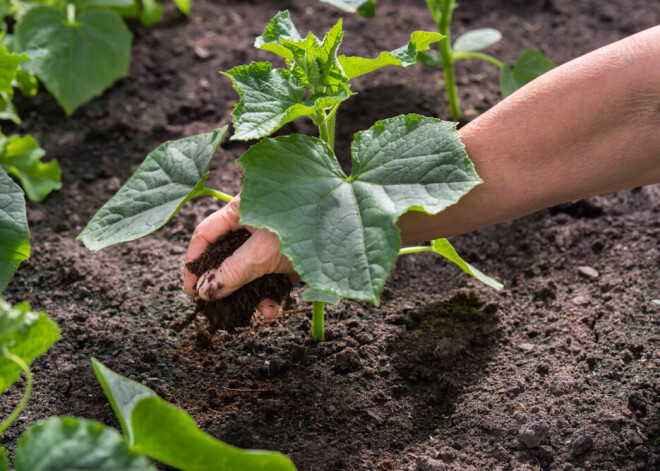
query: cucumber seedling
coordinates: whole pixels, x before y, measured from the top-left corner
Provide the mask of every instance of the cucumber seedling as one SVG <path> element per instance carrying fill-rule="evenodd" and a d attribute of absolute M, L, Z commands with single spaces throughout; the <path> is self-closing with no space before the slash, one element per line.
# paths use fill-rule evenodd
<path fill-rule="evenodd" d="M 411 210 L 435 214 L 453 204 L 481 182 L 458 136 L 456 124 L 410 114 L 379 121 L 368 130 L 357 133 L 351 147 L 352 170 L 349 176 L 342 171 L 334 152 L 334 133 L 339 105 L 353 95 L 349 80 L 388 65 L 408 66 L 414 63 L 418 54 L 443 37 L 438 32 L 413 32 L 408 44 L 372 59 L 337 55 L 343 34 L 341 19 L 321 40 L 311 33 L 302 38 L 286 11 L 276 14 L 254 45 L 283 57 L 288 67 L 275 70 L 268 61 L 239 66 L 225 72 L 241 97 L 233 112 L 234 140 L 262 139 L 296 118 L 308 117 L 318 126 L 319 138 L 298 134 L 263 139 L 244 152 L 238 162 L 245 170 L 240 206 L 240 224 L 269 229 L 280 237 L 280 249 L 309 288 L 303 294 L 303 300 L 313 302 L 312 336 L 322 341 L 324 304 L 338 304 L 342 297 L 367 300 L 378 306 L 381 292 L 398 255 L 428 250 L 444 256 L 481 281 L 498 289 L 502 286 L 463 261 L 444 238 L 427 246 L 401 249 L 401 239 L 396 223 L 400 215 Z M 210 161 L 227 128 L 165 144 L 154 151 L 120 191 L 100 209 L 78 238 L 92 250 L 146 235 L 164 225 L 188 199 L 201 195 L 212 195 L 229 202 L 231 196 L 205 187 Z"/>

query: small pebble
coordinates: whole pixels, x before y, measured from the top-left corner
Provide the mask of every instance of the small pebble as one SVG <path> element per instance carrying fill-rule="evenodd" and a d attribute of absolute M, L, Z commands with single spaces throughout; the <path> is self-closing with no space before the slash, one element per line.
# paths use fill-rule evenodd
<path fill-rule="evenodd" d="M 586 453 L 593 449 L 594 444 L 593 437 L 589 434 L 583 431 L 582 434 L 572 442 L 570 454 L 574 457 L 576 457 Z"/>
<path fill-rule="evenodd" d="M 571 302 L 576 305 L 585 305 L 590 303 L 590 298 L 587 296 L 581 295 L 576 297 L 572 299 L 571 298 Z"/>
<path fill-rule="evenodd" d="M 597 279 L 599 276 L 599 272 L 593 268 L 588 266 L 579 266 L 577 269 L 579 274 L 587 278 L 593 279 Z"/>

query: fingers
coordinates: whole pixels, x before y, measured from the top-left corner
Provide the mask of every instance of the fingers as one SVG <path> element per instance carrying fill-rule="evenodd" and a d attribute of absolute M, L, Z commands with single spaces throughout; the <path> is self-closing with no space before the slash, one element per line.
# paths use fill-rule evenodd
<path fill-rule="evenodd" d="M 261 300 L 256 309 L 268 320 L 272 320 L 282 313 L 282 306 L 274 301 L 270 299 L 266 298 L 266 299 Z"/>
<path fill-rule="evenodd" d="M 184 263 L 187 263 L 199 257 L 209 245 L 217 240 L 220 236 L 236 230 L 240 228 L 239 221 L 239 208 L 240 200 L 237 196 L 230 203 L 220 210 L 215 212 L 202 221 L 195 230 L 189 244 Z M 186 269 L 184 264 L 184 291 L 190 296 L 195 296 L 195 285 L 198 278 Z"/>

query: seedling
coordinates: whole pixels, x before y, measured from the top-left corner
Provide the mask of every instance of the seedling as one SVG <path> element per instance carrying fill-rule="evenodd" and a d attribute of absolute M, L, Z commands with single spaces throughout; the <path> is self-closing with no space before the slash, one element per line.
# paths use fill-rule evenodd
<path fill-rule="evenodd" d="M 509 65 L 482 51 L 501 41 L 502 35 L 498 30 L 491 28 L 476 29 L 463 34 L 452 45 L 450 27 L 453 10 L 459 6 L 456 0 L 426 0 L 427 6 L 440 32 L 444 38 L 439 41 L 439 54 L 420 52 L 419 60 L 423 65 L 434 68 L 442 65 L 446 92 L 452 119 L 459 119 L 462 115 L 455 77 L 454 64 L 458 60 L 475 59 L 484 61 L 500 69 L 500 90 L 503 97 L 508 96 L 527 83 L 555 67 L 554 63 L 539 51 L 535 49 L 526 50 L 518 58 L 513 68 Z M 320 0 L 347 11 L 356 12 L 365 17 L 375 17 L 375 0 Z"/>
<path fill-rule="evenodd" d="M 401 249 L 401 241 L 396 222 L 399 216 L 410 210 L 435 214 L 455 203 L 480 181 L 458 137 L 455 124 L 411 114 L 380 121 L 368 130 L 357 133 L 351 149 L 353 167 L 350 176 L 343 173 L 334 154 L 334 132 L 338 106 L 352 95 L 349 80 L 388 65 L 409 66 L 415 62 L 417 54 L 442 37 L 439 33 L 413 32 L 409 44 L 371 59 L 336 54 L 343 36 L 341 19 L 321 40 L 311 33 L 302 38 L 285 10 L 276 15 L 254 45 L 284 57 L 287 69 L 275 69 L 266 61 L 240 66 L 226 72 L 241 98 L 233 113 L 235 132 L 232 139 L 253 139 L 267 136 L 295 118 L 307 116 L 318 126 L 320 138 L 296 135 L 264 139 L 251 147 L 238 161 L 245 169 L 240 209 L 242 224 L 271 230 L 280 237 L 280 248 L 309 287 L 303 294 L 303 300 L 313 302 L 312 336 L 322 341 L 324 303 L 338 304 L 342 297 L 368 300 L 378 306 L 381 291 L 398 255 L 428 250 L 445 256 L 477 279 L 498 289 L 502 286 L 463 261 L 444 238 L 427 246 Z M 164 225 L 188 199 L 205 194 L 229 201 L 231 196 L 204 187 L 213 152 L 226 132 L 226 127 L 214 133 L 167 143 L 154 151 L 121 190 L 98 212 L 78 238 L 91 250 L 143 236 Z"/>
<path fill-rule="evenodd" d="M 124 436 L 108 426 L 86 419 L 68 416 L 49 418 L 29 427 L 18 441 L 14 463 L 16 471 L 44 471 L 56 469 L 110 469 L 140 471 L 156 471 L 148 457 L 183 471 L 200 471 L 220 469 L 232 471 L 246 470 L 296 470 L 291 461 L 281 453 L 237 449 L 215 439 L 200 430 L 189 415 L 158 397 L 151 389 L 115 373 L 97 361 L 92 360 L 95 372 L 119 420 Z M 27 301 L 13 307 L 0 298 L 0 395 L 17 381 L 21 371 L 25 374 L 26 382 L 24 395 L 16 408 L 0 425 L 0 436 L 18 418 L 28 401 L 33 382 L 30 364 L 34 358 L 44 353 L 59 337 L 59 327 L 45 313 L 32 311 Z M 6 471 L 9 467 L 6 450 L 0 445 L 0 471 Z"/>

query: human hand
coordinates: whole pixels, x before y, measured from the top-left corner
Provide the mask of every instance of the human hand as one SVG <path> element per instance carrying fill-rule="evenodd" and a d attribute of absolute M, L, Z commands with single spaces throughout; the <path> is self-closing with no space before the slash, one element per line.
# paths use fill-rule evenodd
<path fill-rule="evenodd" d="M 236 196 L 228 205 L 209 216 L 197 226 L 190 241 L 185 260 L 186 264 L 200 256 L 208 246 L 225 234 L 244 228 L 252 234 L 244 244 L 240 247 L 217 268 L 210 270 L 198 278 L 184 267 L 184 290 L 190 296 L 196 295 L 207 301 L 222 299 L 246 284 L 264 275 L 272 273 L 281 273 L 287 275 L 292 282 L 299 281 L 299 277 L 294 271 L 290 262 L 279 250 L 279 240 L 276 234 L 266 229 L 257 229 L 239 224 L 239 211 L 240 197 Z M 260 302 L 258 309 L 266 318 L 274 318 L 281 308 L 273 300 L 265 299 Z"/>

